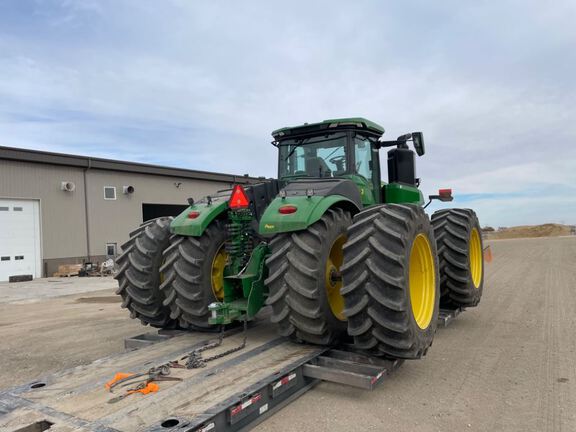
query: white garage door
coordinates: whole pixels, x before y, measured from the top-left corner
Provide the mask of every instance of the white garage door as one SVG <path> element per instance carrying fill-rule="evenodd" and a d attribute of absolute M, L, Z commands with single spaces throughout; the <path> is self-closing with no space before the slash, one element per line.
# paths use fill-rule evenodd
<path fill-rule="evenodd" d="M 41 277 L 40 250 L 39 203 L 40 202 L 31 200 L 20 200 L 0 199 L 0 281 L 7 281 L 11 275 L 32 275 L 36 277 Z"/>

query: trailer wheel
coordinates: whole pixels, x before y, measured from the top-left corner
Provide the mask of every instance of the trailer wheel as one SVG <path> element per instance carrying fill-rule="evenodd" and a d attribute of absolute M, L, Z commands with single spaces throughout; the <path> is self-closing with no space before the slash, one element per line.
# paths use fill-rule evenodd
<path fill-rule="evenodd" d="M 473 307 L 479 304 L 482 295 L 484 278 L 483 245 L 479 221 L 474 211 L 470 209 L 446 209 L 435 212 L 431 217 L 438 249 L 441 284 L 441 305 L 446 308 Z"/>
<path fill-rule="evenodd" d="M 165 297 L 164 304 L 171 309 L 171 318 L 177 320 L 181 327 L 202 330 L 213 330 L 219 327 L 208 323 L 209 314 L 208 305 L 215 301 L 222 301 L 224 295 L 223 286 L 224 270 L 227 260 L 227 255 L 224 245 L 227 235 L 224 223 L 219 220 L 212 222 L 200 237 L 195 237 L 175 235 L 170 238 L 170 245 L 164 253 L 164 263 L 161 269 L 165 278 L 160 288 Z"/>
<path fill-rule="evenodd" d="M 159 288 L 162 276 L 160 270 L 164 250 L 169 244 L 171 217 L 161 217 L 144 223 L 136 230 L 130 233 L 130 239 L 122 245 L 123 252 L 116 260 L 119 270 L 115 277 L 120 285 L 116 292 L 123 298 L 122 307 L 129 310 L 132 318 L 139 319 L 144 325 L 148 324 L 154 327 L 165 328 L 173 328 L 177 323 L 170 318 L 170 309 L 163 305 L 164 297 Z"/>
<path fill-rule="evenodd" d="M 410 205 L 386 204 L 369 208 L 356 215 L 348 231 L 348 241 L 344 247 L 345 264 L 342 268 L 343 286 L 341 291 L 346 305 L 344 312 L 348 319 L 348 334 L 354 338 L 354 346 L 371 354 L 403 359 L 416 359 L 423 356 L 432 343 L 437 326 L 437 318 L 439 310 L 439 288 L 438 265 L 435 242 L 428 217 L 420 206 Z"/>
<path fill-rule="evenodd" d="M 278 235 L 272 239 L 270 245 L 271 253 L 266 262 L 269 269 L 269 276 L 265 282 L 269 289 L 268 304 L 272 306 L 273 312 L 271 320 L 278 324 L 280 334 L 296 341 L 302 341 L 322 345 L 330 344 L 339 338 L 346 328 L 343 299 L 340 294 L 341 285 L 340 268 L 343 262 L 342 247 L 346 239 L 346 230 L 351 222 L 351 215 L 342 209 L 337 208 L 328 210 L 320 220 L 304 230 L 296 232 Z"/>

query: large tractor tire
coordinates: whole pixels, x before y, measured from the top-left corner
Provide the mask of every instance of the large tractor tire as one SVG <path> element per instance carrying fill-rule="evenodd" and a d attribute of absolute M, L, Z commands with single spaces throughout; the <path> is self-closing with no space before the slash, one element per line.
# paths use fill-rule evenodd
<path fill-rule="evenodd" d="M 122 306 L 130 311 L 132 318 L 139 319 L 144 325 L 148 324 L 154 327 L 163 328 L 173 328 L 177 323 L 170 318 L 170 309 L 163 304 L 164 297 L 159 288 L 162 276 L 160 270 L 163 258 L 163 252 L 169 245 L 171 217 L 161 217 L 144 223 L 136 230 L 130 233 L 130 238 L 122 247 L 123 253 L 116 259 L 119 269 L 115 277 L 118 281 L 119 287 L 116 292 L 123 298 Z"/>
<path fill-rule="evenodd" d="M 345 332 L 346 328 L 343 299 L 340 294 L 341 285 L 340 268 L 343 262 L 342 247 L 346 240 L 346 231 L 351 222 L 351 214 L 343 210 L 337 208 L 328 210 L 320 220 L 304 230 L 292 233 L 280 234 L 273 238 L 270 244 L 271 253 L 266 262 L 269 269 L 269 276 L 265 282 L 269 289 L 269 296 L 267 302 L 273 309 L 271 320 L 278 324 L 280 334 L 296 341 L 324 345 L 331 344 Z"/>
<path fill-rule="evenodd" d="M 225 242 L 227 235 L 224 223 L 219 220 L 212 222 L 200 237 L 194 237 L 175 235 L 170 238 L 171 243 L 164 253 L 164 263 L 161 269 L 164 276 L 164 281 L 160 288 L 166 299 L 164 303 L 171 311 L 171 318 L 177 320 L 181 327 L 199 330 L 213 330 L 217 327 L 208 323 L 209 314 L 208 305 L 213 302 L 224 300 L 223 280 L 227 257 L 225 249 Z"/>
<path fill-rule="evenodd" d="M 357 214 L 348 231 L 348 242 L 344 245 L 343 287 L 341 291 L 345 302 L 344 313 L 348 319 L 348 334 L 354 338 L 354 346 L 371 354 L 402 359 L 416 359 L 425 355 L 432 342 L 437 326 L 437 318 L 439 310 L 439 287 L 438 264 L 435 242 L 429 219 L 421 207 L 413 205 L 386 204 L 370 208 Z"/>
<path fill-rule="evenodd" d="M 484 277 L 483 246 L 481 231 L 478 219 L 474 211 L 470 209 L 448 209 L 435 212 L 432 216 L 432 223 L 438 249 L 441 281 L 441 306 L 448 308 L 471 307 L 478 305 L 482 296 Z"/>

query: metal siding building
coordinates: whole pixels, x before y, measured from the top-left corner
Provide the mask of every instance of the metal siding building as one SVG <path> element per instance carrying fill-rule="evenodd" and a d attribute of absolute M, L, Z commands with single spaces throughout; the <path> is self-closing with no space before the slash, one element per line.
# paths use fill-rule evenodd
<path fill-rule="evenodd" d="M 141 164 L 4 147 L 0 147 L 0 281 L 6 280 L 9 273 L 32 274 L 36 277 L 52 275 L 60 264 L 81 263 L 85 261 L 102 261 L 106 258 L 107 246 L 116 244 L 120 253 L 120 245 L 127 240 L 129 232 L 145 220 L 158 215 L 169 213 L 177 214 L 183 209 L 189 196 L 197 199 L 221 189 L 227 188 L 234 184 L 251 182 L 256 179 L 246 177 Z M 115 199 L 105 199 L 105 187 L 115 187 Z M 63 191 L 63 183 L 73 183 L 73 191 Z M 133 186 L 133 193 L 124 193 L 124 186 Z"/>

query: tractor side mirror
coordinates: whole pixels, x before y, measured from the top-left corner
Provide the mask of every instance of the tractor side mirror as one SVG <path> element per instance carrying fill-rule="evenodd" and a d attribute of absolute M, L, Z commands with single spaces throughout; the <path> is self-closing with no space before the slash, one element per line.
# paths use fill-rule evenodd
<path fill-rule="evenodd" d="M 414 132 L 410 135 L 412 135 L 413 143 L 416 153 L 420 156 L 424 155 L 425 151 L 424 141 L 423 134 L 422 132 Z"/>
<path fill-rule="evenodd" d="M 375 143 L 376 148 L 397 146 L 397 148 L 408 149 L 407 141 L 412 141 L 415 149 L 416 153 L 420 156 L 424 155 L 425 151 L 424 140 L 422 132 L 414 132 L 399 136 L 396 141 L 379 141 Z"/>

